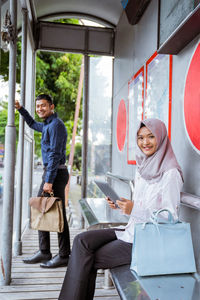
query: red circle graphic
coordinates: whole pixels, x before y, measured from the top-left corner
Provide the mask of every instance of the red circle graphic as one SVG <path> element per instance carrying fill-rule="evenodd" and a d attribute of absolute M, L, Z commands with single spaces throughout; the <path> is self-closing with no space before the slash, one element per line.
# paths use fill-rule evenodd
<path fill-rule="evenodd" d="M 189 137 L 193 145 L 196 149 L 200 151 L 200 43 L 199 43 L 193 56 L 191 61 L 187 75 L 185 86 L 184 103 L 184 112 L 186 128 Z"/>

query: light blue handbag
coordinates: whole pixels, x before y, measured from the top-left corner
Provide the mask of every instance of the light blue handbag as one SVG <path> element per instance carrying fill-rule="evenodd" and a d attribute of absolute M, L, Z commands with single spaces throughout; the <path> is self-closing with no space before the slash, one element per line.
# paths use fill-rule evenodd
<path fill-rule="evenodd" d="M 193 247 L 191 236 L 190 223 L 175 221 L 170 211 L 166 209 L 161 209 L 154 213 L 151 218 L 152 222 L 135 224 L 134 238 L 132 254 L 131 269 L 135 271 L 140 276 L 162 275 L 169 274 L 191 273 L 196 272 L 196 268 L 194 256 Z M 164 219 L 159 216 L 163 212 L 168 212 L 168 220 Z"/>

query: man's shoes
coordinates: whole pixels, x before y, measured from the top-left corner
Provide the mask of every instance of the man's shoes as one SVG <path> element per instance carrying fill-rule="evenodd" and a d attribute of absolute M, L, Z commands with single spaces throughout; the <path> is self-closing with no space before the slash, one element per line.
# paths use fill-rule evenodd
<path fill-rule="evenodd" d="M 68 264 L 69 257 L 65 258 L 60 257 L 58 253 L 56 256 L 55 256 L 50 260 L 41 264 L 40 263 L 40 267 L 45 268 L 54 268 L 67 266 Z"/>
<path fill-rule="evenodd" d="M 40 250 L 38 251 L 34 254 L 34 255 L 29 258 L 24 258 L 23 261 L 24 263 L 29 264 L 41 263 L 42 262 L 49 261 L 52 257 L 51 253 L 47 254 L 42 253 Z"/>

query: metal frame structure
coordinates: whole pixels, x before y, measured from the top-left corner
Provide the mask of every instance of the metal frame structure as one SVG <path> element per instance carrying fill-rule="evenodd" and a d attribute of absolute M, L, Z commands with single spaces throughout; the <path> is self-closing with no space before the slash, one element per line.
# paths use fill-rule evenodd
<path fill-rule="evenodd" d="M 17 35 L 17 13 L 17 0 L 10 0 L 10 10 L 11 22 L 13 26 L 13 39 L 10 40 L 10 46 L 9 69 L 9 87 L 8 110 L 8 114 L 6 130 L 5 135 L 5 156 L 4 181 L 3 208 L 2 231 L 2 238 L 1 242 L 2 246 L 1 251 L 1 281 L 6 285 L 10 284 L 11 279 L 10 275 L 11 271 L 12 253 L 13 220 L 14 193 L 15 169 L 15 152 L 16 134 L 14 110 L 14 106 L 16 85 L 16 71 Z"/>

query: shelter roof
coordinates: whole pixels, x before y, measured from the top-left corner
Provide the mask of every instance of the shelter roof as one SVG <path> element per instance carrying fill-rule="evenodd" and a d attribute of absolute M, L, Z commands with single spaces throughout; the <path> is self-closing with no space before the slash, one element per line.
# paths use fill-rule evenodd
<path fill-rule="evenodd" d="M 117 24 L 122 13 L 123 9 L 122 5 L 120 0 L 55 0 L 21 0 L 17 2 L 23 7 L 31 9 L 33 17 L 35 20 L 44 20 L 51 19 L 62 16 L 63 17 L 78 17 L 88 19 L 99 22 L 107 26 L 115 27 Z M 4 6 L 8 5 L 9 1 L 5 0 L 1 0 Z M 19 20 L 18 25 L 20 24 L 20 17 L 17 19 Z M 20 16 L 20 14 L 17 15 Z"/>

